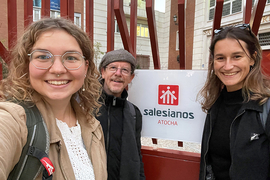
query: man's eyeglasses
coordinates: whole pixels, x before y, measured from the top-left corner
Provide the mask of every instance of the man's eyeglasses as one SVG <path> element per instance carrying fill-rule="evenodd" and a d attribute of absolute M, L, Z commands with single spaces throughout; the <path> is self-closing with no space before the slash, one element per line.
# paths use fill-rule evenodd
<path fill-rule="evenodd" d="M 119 70 L 117 69 L 120 69 L 120 71 L 122 74 L 127 76 L 127 74 L 128 76 L 131 72 L 132 71 L 126 68 L 119 68 L 113 65 L 112 66 L 108 66 L 105 68 L 109 69 L 107 70 L 113 73 L 115 73 Z"/>
<path fill-rule="evenodd" d="M 250 33 L 251 35 L 251 29 L 249 24 L 239 24 L 232 27 L 243 29 L 241 30 L 246 30 L 247 29 Z M 222 31 L 228 27 L 223 27 L 219 29 L 215 29 L 214 31 L 214 35 L 217 35 Z"/>
<path fill-rule="evenodd" d="M 48 51 L 44 50 L 35 50 L 31 53 L 27 55 L 30 57 L 30 62 L 38 69 L 49 69 L 53 64 L 55 59 L 53 58 L 57 56 L 61 57 L 61 60 L 64 67 L 69 70 L 75 70 L 79 69 L 82 65 L 85 58 L 86 57 L 82 56 L 79 52 L 67 52 L 62 55 L 54 55 Z"/>

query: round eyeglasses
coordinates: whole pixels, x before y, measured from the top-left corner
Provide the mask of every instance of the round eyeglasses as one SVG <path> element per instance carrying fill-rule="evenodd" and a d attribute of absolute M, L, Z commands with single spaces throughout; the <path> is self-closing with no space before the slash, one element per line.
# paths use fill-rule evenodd
<path fill-rule="evenodd" d="M 69 70 L 75 70 L 79 69 L 82 65 L 85 58 L 86 57 L 82 56 L 79 52 L 67 52 L 62 55 L 54 55 L 48 51 L 44 50 L 35 50 L 31 53 L 27 55 L 30 57 L 30 62 L 38 69 L 48 69 L 53 65 L 54 61 L 54 57 L 57 56 L 61 57 L 61 60 L 64 67 Z"/>
<path fill-rule="evenodd" d="M 119 70 L 117 69 L 120 69 L 121 74 L 125 75 L 126 76 L 130 75 L 131 70 L 130 70 L 127 68 L 119 68 L 115 66 L 113 64 L 112 66 L 108 66 L 106 67 L 111 73 L 115 73 Z"/>

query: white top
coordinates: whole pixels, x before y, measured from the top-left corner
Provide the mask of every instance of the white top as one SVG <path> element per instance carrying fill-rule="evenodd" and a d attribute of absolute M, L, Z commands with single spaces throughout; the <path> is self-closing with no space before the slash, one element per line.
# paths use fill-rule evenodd
<path fill-rule="evenodd" d="M 94 172 L 92 164 L 90 159 L 85 148 L 81 134 L 81 128 L 77 120 L 76 125 L 76 126 L 69 128 L 67 124 L 64 122 L 60 120 L 56 119 L 57 125 L 60 130 L 66 146 L 70 161 L 72 165 L 76 180 L 95 180 Z"/>

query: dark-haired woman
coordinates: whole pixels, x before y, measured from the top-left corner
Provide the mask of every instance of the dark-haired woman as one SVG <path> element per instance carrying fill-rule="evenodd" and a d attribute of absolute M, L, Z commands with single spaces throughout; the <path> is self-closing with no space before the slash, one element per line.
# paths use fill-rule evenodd
<path fill-rule="evenodd" d="M 216 30 L 210 48 L 210 59 L 207 79 L 205 85 L 200 92 L 198 98 L 201 98 L 202 109 L 207 113 L 202 142 L 200 173 L 200 180 L 230 180 L 265 180 L 270 178 L 270 158 L 269 137 L 266 132 L 270 132 L 269 120 L 264 126 L 259 115 L 263 112 L 263 104 L 266 103 L 270 96 L 269 81 L 262 73 L 261 66 L 262 52 L 257 38 L 252 32 L 249 24 L 240 24 L 242 25 L 232 26 Z"/>

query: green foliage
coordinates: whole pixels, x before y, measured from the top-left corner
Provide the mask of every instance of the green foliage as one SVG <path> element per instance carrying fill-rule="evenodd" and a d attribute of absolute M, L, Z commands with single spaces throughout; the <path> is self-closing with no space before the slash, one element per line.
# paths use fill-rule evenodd
<path fill-rule="evenodd" d="M 0 62 L 2 65 L 2 69 L 0 69 L 1 72 L 2 70 L 3 79 L 7 77 L 8 73 L 8 69 L 7 65 L 4 60 L 0 57 Z"/>
<path fill-rule="evenodd" d="M 145 9 L 146 2 L 144 1 L 146 0 L 138 0 L 138 8 L 143 9 Z"/>
<path fill-rule="evenodd" d="M 5 61 L 3 60 L 1 56 L 0 57 L 0 63 L 2 64 L 2 68 L 0 69 L 0 73 L 2 73 L 2 75 L 3 79 L 7 77 L 8 73 L 8 67 Z M 2 43 L 7 50 L 9 48 L 5 45 L 7 40 L 6 39 L 2 39 L 1 38 L 0 43 Z"/>
<path fill-rule="evenodd" d="M 100 42 L 95 42 L 94 45 L 94 51 L 95 49 L 94 56 L 94 61 L 97 67 L 98 65 L 98 61 L 101 57 L 99 56 L 104 55 L 104 51 L 103 53 L 100 49 L 102 46 Z"/>
<path fill-rule="evenodd" d="M 137 7 L 141 9 L 144 9 L 145 7 L 145 0 L 138 0 L 137 3 Z M 125 3 L 130 4 L 131 2 L 131 0 L 124 0 Z"/>

